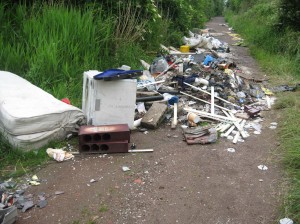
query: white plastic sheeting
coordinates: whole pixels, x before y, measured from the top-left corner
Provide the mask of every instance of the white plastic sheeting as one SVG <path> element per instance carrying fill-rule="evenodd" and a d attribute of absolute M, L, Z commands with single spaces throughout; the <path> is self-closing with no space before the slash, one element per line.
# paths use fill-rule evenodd
<path fill-rule="evenodd" d="M 83 124 L 85 120 L 83 112 L 79 109 L 71 105 L 69 105 L 55 98 L 50 94 L 46 92 L 22 78 L 12 73 L 4 71 L 0 71 L 0 130 L 10 143 L 21 148 L 28 149 L 36 149 L 46 144 L 51 140 L 61 139 L 71 132 L 76 132 L 79 124 Z"/>
<path fill-rule="evenodd" d="M 213 49 L 217 49 L 220 47 L 227 47 L 227 44 L 225 43 L 220 42 L 219 40 L 213 37 L 205 35 L 206 34 L 201 35 L 197 34 L 194 34 L 190 31 L 189 33 L 190 37 L 183 37 L 183 42 L 191 48 L 198 48 Z"/>

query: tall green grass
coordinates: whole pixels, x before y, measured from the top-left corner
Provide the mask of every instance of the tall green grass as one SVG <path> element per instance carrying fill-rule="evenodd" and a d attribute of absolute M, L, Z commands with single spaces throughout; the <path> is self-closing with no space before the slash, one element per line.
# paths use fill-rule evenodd
<path fill-rule="evenodd" d="M 231 11 L 226 11 L 225 15 L 227 20 L 235 30 L 245 38 L 250 47 L 252 55 L 258 59 L 261 65 L 266 72 L 273 75 L 284 76 L 293 76 L 295 80 L 300 78 L 300 67 L 298 66 L 300 58 L 300 48 L 299 33 L 284 28 L 279 29 L 277 25 L 278 13 L 278 5 L 277 1 L 272 1 L 260 0 L 251 8 L 240 14 L 236 14 Z"/>
<path fill-rule="evenodd" d="M 74 6 L 66 6 L 62 4 L 34 4 L 30 6 L 23 4 L 15 5 L 14 9 L 0 1 L 0 70 L 6 70 L 16 73 L 59 99 L 68 97 L 73 105 L 81 108 L 82 80 L 82 73 L 87 70 L 97 70 L 102 71 L 106 69 L 119 67 L 124 64 L 130 65 L 133 69 L 140 68 L 139 59 L 147 60 L 151 57 L 146 55 L 144 47 L 141 42 L 143 33 L 137 27 L 143 28 L 147 24 L 133 15 L 138 12 L 129 7 L 120 9 L 120 19 L 127 12 L 126 25 L 111 12 L 104 11 L 100 6 L 92 5 L 88 7 L 78 8 Z M 0 133 L 0 177 L 17 176 L 29 171 L 33 167 L 47 160 L 45 149 L 34 152 L 24 152 L 11 146 Z M 152 40 L 158 45 L 157 39 Z"/>
<path fill-rule="evenodd" d="M 25 174 L 29 172 L 38 165 L 39 165 L 48 160 L 48 157 L 45 150 L 39 150 L 35 151 L 25 152 L 10 145 L 8 141 L 4 138 L 4 137 L 0 132 L 0 180 L 3 180 L 4 178 L 13 177 L 17 177 L 21 175 Z"/>
<path fill-rule="evenodd" d="M 283 154 L 283 162 L 286 172 L 287 170 L 289 181 L 288 188 L 284 197 L 284 203 L 282 207 L 282 216 L 289 217 L 296 223 L 300 223 L 300 149 L 300 112 L 299 114 L 300 106 L 300 93 L 299 91 L 293 94 L 289 93 L 280 94 L 276 103 L 275 108 L 282 111 L 278 111 L 282 114 L 281 125 L 279 132 L 279 138 L 281 143 L 281 147 Z"/>
<path fill-rule="evenodd" d="M 125 63 L 132 66 L 137 66 L 137 57 L 145 55 L 141 46 L 136 42 L 142 33 L 135 29 L 138 25 L 145 26 L 136 18 L 127 16 L 127 24 L 120 24 L 116 18 L 105 13 L 99 8 L 93 8 L 79 9 L 75 7 L 59 5 L 46 5 L 30 7 L 23 5 L 18 5 L 15 11 L 11 11 L 9 15 L 5 15 L 5 6 L 0 4 L 0 17 L 3 22 L 4 29 L 0 30 L 0 44 L 1 48 L 0 59 L 0 69 L 7 70 L 16 73 L 58 98 L 70 97 L 72 103 L 80 107 L 82 87 L 81 83 L 83 71 L 91 69 L 103 70 L 114 67 L 118 67 Z M 122 46 L 122 51 L 116 46 Z"/>
<path fill-rule="evenodd" d="M 278 2 L 275 0 L 270 1 L 264 0 L 258 0 L 252 7 L 245 9 L 239 14 L 234 13 L 231 11 L 226 11 L 226 18 L 236 31 L 242 35 L 250 46 L 251 54 L 256 58 L 263 69 L 270 76 L 272 84 L 289 84 L 293 85 L 300 82 L 300 69 L 299 65 L 300 55 L 300 48 L 299 33 L 282 27 L 281 31 L 276 24 L 278 17 Z M 282 153 L 282 162 L 287 174 L 288 182 L 287 189 L 284 189 L 285 194 L 283 199 L 283 203 L 280 218 L 284 217 L 288 217 L 294 220 L 294 223 L 300 223 L 300 129 L 300 91 L 292 93 L 277 94 L 277 100 L 275 107 L 281 115 L 280 130 L 278 136 L 280 140 L 280 146 Z"/>

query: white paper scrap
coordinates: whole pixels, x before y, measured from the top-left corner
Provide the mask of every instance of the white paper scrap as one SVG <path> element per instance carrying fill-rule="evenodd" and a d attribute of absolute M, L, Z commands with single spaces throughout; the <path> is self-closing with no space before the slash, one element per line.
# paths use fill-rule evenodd
<path fill-rule="evenodd" d="M 263 170 L 263 171 L 268 170 L 268 167 L 264 165 L 260 165 L 259 164 L 258 169 Z"/>
<path fill-rule="evenodd" d="M 293 224 L 293 221 L 292 220 L 288 218 L 285 218 L 280 220 L 280 224 Z"/>
<path fill-rule="evenodd" d="M 126 166 L 122 166 L 122 170 L 125 171 L 123 172 L 130 171 L 130 168 Z"/>
<path fill-rule="evenodd" d="M 234 153 L 235 151 L 235 149 L 233 148 L 227 148 L 227 151 L 230 152 Z"/>

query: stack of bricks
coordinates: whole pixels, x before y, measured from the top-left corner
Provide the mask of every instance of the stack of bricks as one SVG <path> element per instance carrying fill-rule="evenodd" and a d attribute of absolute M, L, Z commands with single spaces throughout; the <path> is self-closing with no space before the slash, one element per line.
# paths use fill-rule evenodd
<path fill-rule="evenodd" d="M 79 152 L 82 153 L 121 153 L 128 152 L 128 145 L 130 141 L 130 132 L 129 128 L 127 124 L 119 124 L 115 125 L 111 125 L 91 126 L 81 126 L 79 132 Z"/>

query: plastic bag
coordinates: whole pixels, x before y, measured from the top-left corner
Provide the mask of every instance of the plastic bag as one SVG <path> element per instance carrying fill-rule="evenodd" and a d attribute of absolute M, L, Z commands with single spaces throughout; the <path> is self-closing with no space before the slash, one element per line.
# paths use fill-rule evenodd
<path fill-rule="evenodd" d="M 163 57 L 159 57 L 155 59 L 154 60 L 150 66 L 150 70 L 151 74 L 155 74 L 160 73 L 164 71 L 168 68 L 168 64 L 165 58 Z"/>
<path fill-rule="evenodd" d="M 59 162 L 67 160 L 74 158 L 74 155 L 70 153 L 65 151 L 62 149 L 58 149 L 48 148 L 46 151 L 49 156 L 55 160 Z"/>

